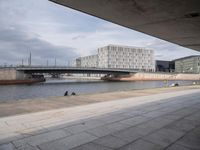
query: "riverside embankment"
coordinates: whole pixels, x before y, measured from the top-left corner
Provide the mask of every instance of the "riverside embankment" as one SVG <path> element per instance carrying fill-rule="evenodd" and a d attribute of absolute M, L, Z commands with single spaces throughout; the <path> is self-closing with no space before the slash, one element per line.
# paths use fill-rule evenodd
<path fill-rule="evenodd" d="M 123 76 L 123 75 L 107 77 L 106 77 L 101 78 L 104 80 L 121 81 L 147 81 L 166 80 L 200 80 L 200 74 L 194 74 L 176 73 L 160 73 L 156 72 L 152 73 L 148 72 L 140 72 L 136 73 L 131 73 L 133 74 Z M 32 74 L 25 73 L 22 71 L 16 70 L 16 68 L 0 68 L 0 85 L 3 84 L 15 84 L 26 83 L 24 84 L 30 83 L 41 82 L 45 81 L 43 77 L 43 75 L 34 75 L 35 76 L 34 78 Z M 97 79 L 99 79 L 98 77 Z"/>
<path fill-rule="evenodd" d="M 170 81 L 179 80 L 191 80 L 195 81 L 193 80 L 199 81 L 200 79 L 200 74 L 178 73 L 157 73 L 159 72 L 152 73 L 148 72 L 150 73 L 144 72 L 137 72 L 139 73 L 135 73 L 130 75 L 121 76 L 117 77 L 107 77 L 101 78 L 105 80 L 118 81 L 150 81 L 167 80 L 172 80 Z"/>
<path fill-rule="evenodd" d="M 14 68 L 0 68 L 0 81 L 9 80 L 21 80 L 27 78 L 27 74 L 26 76 L 23 72 L 16 71 L 16 69 Z"/>
<path fill-rule="evenodd" d="M 44 82 L 45 80 L 44 78 L 40 76 L 35 78 L 30 74 L 26 74 L 20 71 L 18 71 L 14 68 L 10 68 L 11 67 L 7 68 L 0 68 L 0 85 L 4 85 L 17 84 L 29 84 L 33 83 Z"/>
<path fill-rule="evenodd" d="M 88 94 L 100 93 L 104 92 L 125 91 L 130 90 L 149 89 L 165 87 L 173 85 L 177 82 L 180 86 L 193 85 L 194 83 L 199 84 L 200 84 L 200 82 L 194 81 L 166 81 L 168 82 L 160 81 L 136 81 L 130 82 L 122 81 L 118 82 L 112 81 L 92 80 L 72 79 L 68 79 L 58 78 L 60 79 L 47 78 L 45 82 L 35 84 L 11 85 L 1 85 L 0 88 L 0 102 L 7 101 L 14 101 L 23 99 L 42 98 L 54 97 L 59 96 L 63 96 L 66 91 L 68 91 L 69 96 L 72 92 L 74 92 L 79 95 Z"/>
<path fill-rule="evenodd" d="M 136 90 L 122 91 L 112 92 L 93 94 L 89 94 L 73 96 L 61 97 L 40 98 L 31 99 L 27 100 L 12 101 L 2 102 L 0 104 L 0 117 L 10 116 L 14 115 L 30 113 L 49 110 L 62 108 L 71 107 L 90 104 L 103 102 L 117 100 L 125 98 L 137 97 L 144 96 L 149 96 L 154 94 L 165 93 L 169 93 L 175 91 L 179 91 L 195 89 L 200 89 L 200 85 L 194 85 L 192 86 L 171 87 L 161 88 L 150 89 Z"/>

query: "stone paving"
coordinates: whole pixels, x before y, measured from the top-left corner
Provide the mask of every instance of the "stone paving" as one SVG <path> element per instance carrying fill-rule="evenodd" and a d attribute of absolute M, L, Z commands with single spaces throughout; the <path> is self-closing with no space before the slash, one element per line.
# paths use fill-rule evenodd
<path fill-rule="evenodd" d="M 75 150 L 111 150 L 115 149 L 124 150 L 200 150 L 200 89 L 188 89 L 190 90 L 175 91 L 168 93 L 156 94 L 145 96 L 128 98 L 112 101 L 102 102 L 80 106 L 59 109 L 13 116 L 0 118 L 0 150 L 66 150 L 70 149 Z"/>

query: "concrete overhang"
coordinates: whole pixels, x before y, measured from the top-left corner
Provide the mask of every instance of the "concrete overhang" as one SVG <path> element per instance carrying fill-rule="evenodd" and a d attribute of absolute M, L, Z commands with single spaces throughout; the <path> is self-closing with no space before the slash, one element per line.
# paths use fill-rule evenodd
<path fill-rule="evenodd" d="M 200 0 L 51 0 L 51 1 L 91 15 L 129 28 L 137 31 L 142 32 L 161 39 L 189 48 L 200 51 Z"/>

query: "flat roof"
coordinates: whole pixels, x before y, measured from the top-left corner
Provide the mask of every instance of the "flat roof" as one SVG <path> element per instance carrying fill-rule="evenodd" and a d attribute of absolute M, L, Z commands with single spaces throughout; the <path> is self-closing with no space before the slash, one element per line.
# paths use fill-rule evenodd
<path fill-rule="evenodd" d="M 143 47 L 130 46 L 124 45 L 113 44 L 109 44 L 109 45 L 101 47 L 99 48 L 104 48 L 109 46 L 118 47 L 128 48 L 141 49 L 154 51 L 154 50 L 149 48 Z"/>
<path fill-rule="evenodd" d="M 173 60 L 174 61 L 185 59 L 191 58 L 194 57 L 200 57 L 200 55 L 190 55 L 192 56 L 188 56 L 180 58 Z"/>

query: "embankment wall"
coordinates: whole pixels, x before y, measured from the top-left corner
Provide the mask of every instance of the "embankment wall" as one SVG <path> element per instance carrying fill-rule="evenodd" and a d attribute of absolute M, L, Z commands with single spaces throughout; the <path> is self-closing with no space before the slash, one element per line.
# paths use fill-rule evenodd
<path fill-rule="evenodd" d="M 177 73 L 179 74 L 171 73 L 146 73 L 140 72 L 138 73 L 132 74 L 128 76 L 114 77 L 109 78 L 109 80 L 113 80 L 126 81 L 135 81 L 144 80 L 142 81 L 149 80 L 200 80 L 200 74 L 185 74 Z"/>
<path fill-rule="evenodd" d="M 0 80 L 22 80 L 27 78 L 27 75 L 22 72 L 16 71 L 16 69 L 12 68 L 2 68 L 4 69 L 0 69 Z"/>

